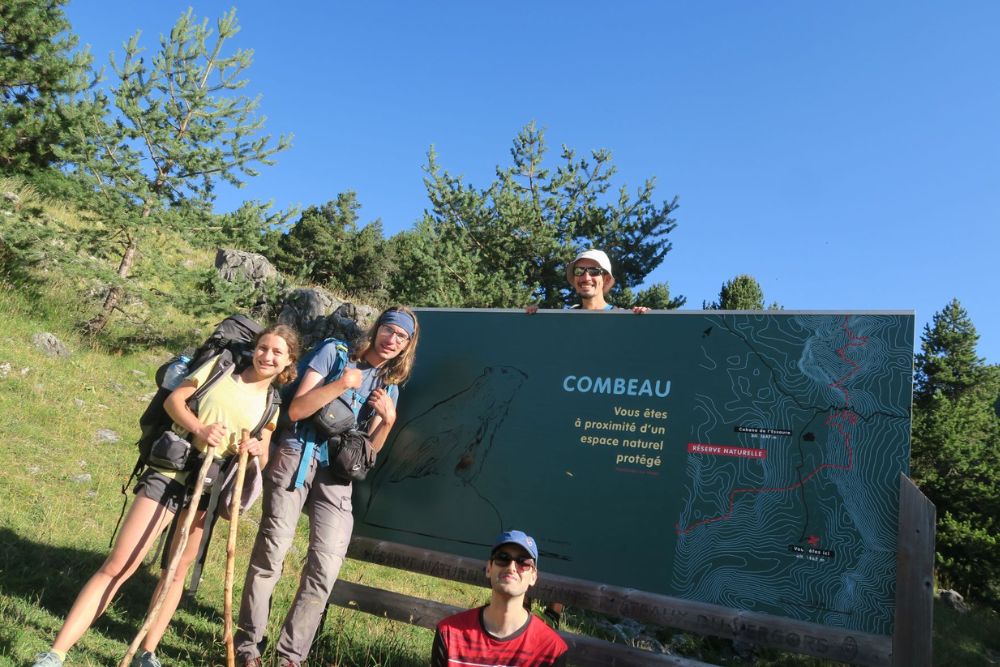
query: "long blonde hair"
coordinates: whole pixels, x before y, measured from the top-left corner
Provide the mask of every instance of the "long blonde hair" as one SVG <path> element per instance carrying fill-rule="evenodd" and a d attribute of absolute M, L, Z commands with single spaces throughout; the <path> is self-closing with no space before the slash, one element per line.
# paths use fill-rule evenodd
<path fill-rule="evenodd" d="M 406 346 L 399 355 L 390 360 L 378 372 L 386 384 L 393 384 L 400 385 L 406 382 L 411 374 L 418 342 L 420 327 L 416 315 L 409 307 L 401 305 L 395 305 L 387 308 L 381 313 L 373 325 L 366 334 L 363 340 L 351 354 L 351 360 L 360 361 L 374 344 L 378 329 L 382 322 L 384 316 L 391 311 L 398 311 L 406 314 L 413 320 L 414 330 Z"/>

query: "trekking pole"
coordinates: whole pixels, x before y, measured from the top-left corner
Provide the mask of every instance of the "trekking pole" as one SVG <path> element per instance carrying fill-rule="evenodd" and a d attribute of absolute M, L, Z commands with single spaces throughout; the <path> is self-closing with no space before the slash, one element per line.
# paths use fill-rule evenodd
<path fill-rule="evenodd" d="M 191 526 L 195 516 L 204 485 L 204 481 L 214 458 L 215 446 L 209 445 L 207 449 L 194 486 L 191 502 L 185 514 L 181 525 L 177 547 L 171 556 L 167 570 L 161 577 L 159 591 L 148 612 L 145 620 L 129 647 L 125 656 L 117 667 L 130 667 L 130 663 L 152 624 L 158 617 L 168 589 L 177 569 L 183 553 L 186 547 Z"/>
<path fill-rule="evenodd" d="M 232 600 L 238 520 L 241 507 L 242 491 L 249 458 L 248 451 L 240 451 L 236 476 L 230 508 L 230 521 L 226 552 L 226 566 L 224 588 L 224 639 L 226 647 L 227 661 L 227 667 L 235 667 L 235 654 L 232 615 Z M 243 429 L 241 435 L 241 444 L 249 438 L 249 430 Z"/>

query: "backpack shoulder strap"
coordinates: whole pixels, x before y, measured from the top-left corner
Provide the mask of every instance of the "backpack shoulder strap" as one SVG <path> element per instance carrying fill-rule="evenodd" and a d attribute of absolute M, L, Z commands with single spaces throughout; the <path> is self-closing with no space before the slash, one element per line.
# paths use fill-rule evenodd
<path fill-rule="evenodd" d="M 339 363 L 335 365 L 326 379 L 327 383 L 338 378 L 346 367 L 349 361 L 349 348 L 345 342 L 336 338 L 327 338 L 322 342 L 320 347 L 327 344 L 334 344 Z"/>
<path fill-rule="evenodd" d="M 273 418 L 278 411 L 281 401 L 279 393 L 272 385 L 268 385 L 267 406 L 265 409 L 260 421 L 250 434 L 250 438 L 259 438 L 264 428 Z"/>
<path fill-rule="evenodd" d="M 188 406 L 196 413 L 198 404 L 203 396 L 228 373 L 233 373 L 236 369 L 236 365 L 231 352 L 228 350 L 223 350 L 216 358 L 214 366 L 206 379 L 194 392 L 187 401 Z"/>

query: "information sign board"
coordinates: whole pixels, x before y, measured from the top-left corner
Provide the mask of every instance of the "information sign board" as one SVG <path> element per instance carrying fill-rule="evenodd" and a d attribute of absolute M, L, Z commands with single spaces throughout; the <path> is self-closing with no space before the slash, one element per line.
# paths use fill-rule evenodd
<path fill-rule="evenodd" d="M 541 570 L 645 591 L 885 635 L 893 632 L 899 473 L 908 473 L 914 320 L 912 313 L 830 312 L 735 313 L 719 311 L 653 313 L 556 311 L 448 310 L 418 310 L 422 330 L 413 378 L 401 391 L 397 423 L 374 471 L 355 491 L 355 535 L 480 558 L 500 529 L 520 528 L 539 539 Z"/>

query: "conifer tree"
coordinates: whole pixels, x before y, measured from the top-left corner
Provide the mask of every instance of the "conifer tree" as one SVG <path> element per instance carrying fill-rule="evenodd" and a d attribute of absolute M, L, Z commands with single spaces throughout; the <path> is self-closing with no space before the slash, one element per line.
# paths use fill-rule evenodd
<path fill-rule="evenodd" d="M 70 32 L 70 26 L 62 9 L 67 0 L 4 0 L 0 5 L 0 171 L 11 173 L 24 173 L 47 167 L 56 160 L 52 146 L 67 142 L 72 127 L 85 104 L 74 96 L 93 84 L 90 55 L 86 50 L 76 51 L 77 37 Z"/>
<path fill-rule="evenodd" d="M 394 286 L 394 299 L 422 305 L 472 307 L 517 307 L 533 302 L 545 307 L 560 307 L 571 302 L 572 296 L 563 268 L 579 251 L 593 247 L 605 250 L 611 258 L 617 285 L 609 298 L 619 306 L 630 306 L 639 298 L 670 308 L 684 304 L 684 297 L 670 298 L 667 285 L 654 286 L 634 296 L 633 291 L 653 269 L 660 265 L 672 247 L 667 237 L 677 224 L 671 215 L 677 206 L 676 199 L 658 204 L 653 201 L 654 181 L 649 179 L 633 195 L 622 185 L 615 194 L 611 190 L 615 170 L 608 150 L 594 150 L 589 159 L 578 158 L 572 148 L 562 147 L 560 164 L 553 170 L 543 165 L 546 149 L 543 132 L 531 122 L 516 136 L 511 151 L 512 165 L 496 168 L 497 180 L 479 190 L 441 168 L 433 148 L 429 151 L 425 182 L 431 206 L 414 228 L 391 239 L 399 269 Z"/>
<path fill-rule="evenodd" d="M 953 400 L 979 386 L 988 372 L 983 359 L 976 354 L 979 336 L 967 312 L 957 299 L 952 299 L 942 310 L 934 314 L 932 321 L 925 326 L 922 338 L 921 352 L 916 356 L 915 398 L 919 404 L 925 405 L 939 392 L 946 398 Z"/>
<path fill-rule="evenodd" d="M 207 226 L 184 235 L 193 244 L 205 248 L 231 247 L 246 251 L 266 254 L 273 249 L 269 242 L 269 236 L 274 235 L 281 236 L 290 226 L 290 218 L 296 214 L 297 209 L 272 211 L 273 202 L 263 202 L 255 200 L 243 201 L 234 211 L 212 215 L 211 221 Z"/>
<path fill-rule="evenodd" d="M 937 508 L 938 518 L 937 553 L 938 577 L 943 585 L 957 587 L 965 594 L 1000 607 L 1000 421 L 995 408 L 1000 388 L 1000 368 L 987 365 L 976 353 L 978 334 L 968 314 L 957 299 L 952 299 L 925 328 L 916 364 L 911 457 L 911 476 Z"/>
<path fill-rule="evenodd" d="M 391 278 L 391 265 L 380 219 L 363 226 L 358 225 L 360 205 L 354 192 L 348 191 L 321 206 L 309 206 L 285 234 L 275 235 L 271 259 L 277 268 L 285 272 L 328 287 L 340 294 L 385 301 Z"/>
<path fill-rule="evenodd" d="M 220 179 L 239 187 L 244 177 L 256 175 L 256 164 L 271 164 L 272 156 L 289 145 L 285 136 L 275 142 L 263 132 L 264 118 L 256 114 L 260 99 L 240 94 L 245 85 L 244 72 L 251 65 L 251 51 L 240 49 L 224 55 L 224 46 L 239 30 L 234 10 L 219 19 L 214 33 L 206 20 L 198 22 L 190 9 L 181 16 L 168 35 L 161 37 L 160 49 L 150 57 L 140 48 L 138 32 L 127 42 L 121 63 L 111 59 L 115 80 L 108 96 L 98 91 L 94 101 L 107 107 L 112 101 L 115 109 L 107 122 L 100 118 L 78 129 L 77 143 L 61 155 L 91 187 L 92 195 L 83 204 L 95 213 L 89 244 L 104 256 L 113 256 L 118 266 L 99 313 L 84 328 L 91 335 L 102 330 L 122 300 L 140 249 L 159 226 L 183 225 L 190 217 L 207 217 L 215 185 Z M 186 210 L 191 215 L 175 215 Z"/>
<path fill-rule="evenodd" d="M 764 310 L 764 296 L 763 291 L 756 279 L 748 274 L 741 274 L 732 279 L 725 282 L 721 287 L 718 300 L 710 303 L 703 302 L 703 309 L 710 310 Z M 779 310 L 783 308 L 777 303 L 773 303 L 766 308 L 770 310 Z"/>

